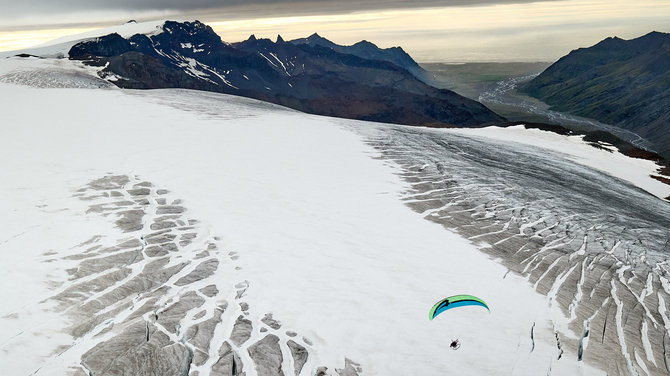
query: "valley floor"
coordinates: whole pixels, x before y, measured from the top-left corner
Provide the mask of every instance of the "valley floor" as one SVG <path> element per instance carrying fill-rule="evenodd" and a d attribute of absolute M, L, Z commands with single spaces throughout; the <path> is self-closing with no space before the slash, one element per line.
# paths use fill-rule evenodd
<path fill-rule="evenodd" d="M 594 120 L 551 109 L 549 105 L 535 98 L 530 97 L 517 91 L 517 87 L 539 75 L 551 63 L 475 63 L 455 64 L 433 63 L 421 65 L 429 72 L 431 84 L 452 90 L 464 96 L 478 101 L 510 121 L 531 122 L 558 124 L 572 130 L 592 131 L 601 130 L 612 134 L 638 147 L 648 150 L 654 150 L 653 144 L 637 134 L 619 127 L 602 123 Z"/>

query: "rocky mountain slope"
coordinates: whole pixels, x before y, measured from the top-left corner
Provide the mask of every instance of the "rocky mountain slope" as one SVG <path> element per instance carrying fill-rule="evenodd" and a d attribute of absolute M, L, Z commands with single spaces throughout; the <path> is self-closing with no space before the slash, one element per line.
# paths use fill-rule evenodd
<path fill-rule="evenodd" d="M 564 111 L 591 118 L 632 131 L 651 141 L 658 152 L 666 156 L 670 155 L 670 78 L 670 34 L 653 32 L 635 39 L 625 40 L 615 37 L 606 39 L 591 47 L 577 49 L 559 60 L 534 79 L 520 88 L 521 91 L 544 101 L 559 111 Z"/>
<path fill-rule="evenodd" d="M 136 34 L 126 38 L 114 33 L 75 44 L 69 51 L 69 59 L 82 60 L 88 64 L 101 67 L 100 76 L 123 88 L 186 88 L 232 94 L 259 99 L 310 113 L 347 118 L 416 125 L 448 125 L 471 126 L 504 120 L 479 103 L 447 90 L 441 90 L 425 84 L 404 67 L 395 64 L 410 64 L 411 58 L 399 49 L 386 52 L 363 42 L 353 46 L 334 49 L 308 38 L 305 43 L 294 41 L 289 43 L 278 37 L 276 42 L 251 36 L 248 40 L 233 44 L 226 43 L 208 26 L 197 21 L 180 23 L 167 20 L 160 29 L 148 34 Z"/>
<path fill-rule="evenodd" d="M 423 78 L 427 72 L 418 64 L 400 47 L 394 47 L 383 49 L 368 41 L 364 40 L 349 46 L 345 46 L 339 45 L 315 33 L 306 38 L 298 38 L 289 42 L 295 45 L 306 44 L 312 46 L 320 46 L 332 49 L 337 52 L 356 56 L 367 59 L 387 61 L 406 69 L 419 78 Z"/>

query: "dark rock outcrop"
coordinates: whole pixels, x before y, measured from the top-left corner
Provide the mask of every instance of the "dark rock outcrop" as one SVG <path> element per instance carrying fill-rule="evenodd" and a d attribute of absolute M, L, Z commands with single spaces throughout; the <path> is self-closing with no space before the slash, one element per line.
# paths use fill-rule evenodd
<path fill-rule="evenodd" d="M 116 33 L 111 34 L 94 39 L 78 43 L 71 48 L 69 52 L 69 57 L 78 59 L 95 56 L 102 57 L 110 57 L 132 51 L 133 47 L 130 42 Z"/>

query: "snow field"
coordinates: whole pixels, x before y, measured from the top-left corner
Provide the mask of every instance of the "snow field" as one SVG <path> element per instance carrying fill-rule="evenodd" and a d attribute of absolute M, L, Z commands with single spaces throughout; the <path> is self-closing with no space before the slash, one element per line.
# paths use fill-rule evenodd
<path fill-rule="evenodd" d="M 240 275 L 249 282 L 247 301 L 259 312 L 272 312 L 288 328 L 293 328 L 314 341 L 313 364 L 341 364 L 344 356 L 361 364 L 365 375 L 415 374 L 534 374 L 538 371 L 572 375 L 582 371 L 575 354 L 562 356 L 572 360 L 559 362 L 548 299 L 536 293 L 525 279 L 506 273 L 506 269 L 477 250 L 473 244 L 410 211 L 399 198 L 405 188 L 396 165 L 377 159 L 379 155 L 337 119 L 311 116 L 240 98 L 181 90 L 166 90 L 139 92 L 114 90 L 38 89 L 0 83 L 3 118 L 0 153 L 6 176 L 0 187 L 12 216 L 2 218 L 12 230 L 0 239 L 0 252 L 14 261 L 11 268 L 21 273 L 0 275 L 0 294 L 0 299 L 13 299 L 10 311 L 21 317 L 52 291 L 47 281 L 60 270 L 58 264 L 44 265 L 39 257 L 47 248 L 59 252 L 107 229 L 95 221 L 79 227 L 81 204 L 68 199 L 76 187 L 109 173 L 141 176 L 181 197 L 193 216 L 209 223 L 211 233 L 220 235 L 222 248 L 239 253 Z M 489 303 L 491 313 L 473 306 L 446 312 L 431 322 L 427 317 L 429 308 L 440 298 L 461 293 L 474 294 Z M 16 360 L 44 361 L 49 341 L 24 340 L 24 355 Z M 21 233 L 36 223 L 55 223 L 59 236 L 47 231 Z M 0 358 L 15 356 L 13 346 L 2 346 Z M 458 351 L 449 350 L 448 343 L 457 337 L 463 344 Z M 56 215 L 33 208 L 38 204 L 64 212 Z M 13 322 L 2 316 L 0 324 L 12 326 Z M 30 356 L 31 346 L 45 346 Z M 11 344 L 13 338 L 0 338 L 0 343 Z M 61 324 L 54 322 L 51 327 L 56 334 Z"/>

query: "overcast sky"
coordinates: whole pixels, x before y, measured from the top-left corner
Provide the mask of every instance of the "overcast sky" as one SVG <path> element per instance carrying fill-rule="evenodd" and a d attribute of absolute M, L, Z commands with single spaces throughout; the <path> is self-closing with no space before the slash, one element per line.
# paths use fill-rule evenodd
<path fill-rule="evenodd" d="M 145 20 L 158 19 L 198 19 L 212 25 L 225 41 L 239 41 L 253 33 L 260 37 L 275 37 L 279 33 L 287 39 L 303 37 L 316 32 L 338 43 L 350 44 L 362 39 L 367 39 L 383 47 L 401 46 L 419 61 L 552 61 L 575 48 L 589 46 L 608 36 L 633 38 L 654 30 L 670 32 L 670 0 L 551 0 L 539 2 L 519 0 L 249 0 L 30 0 L 15 1 L 0 0 L 0 50 L 16 49 L 43 42 L 64 35 L 124 22 L 129 19 Z"/>
<path fill-rule="evenodd" d="M 21 23 L 48 23 L 57 24 L 60 18 L 68 14 L 105 12 L 124 13 L 169 13 L 196 12 L 204 10 L 211 11 L 213 10 L 222 15 L 232 11 L 234 16 L 254 15 L 258 17 L 284 15 L 296 12 L 303 14 L 318 14 L 351 12 L 365 10 L 376 10 L 478 5 L 487 4 L 529 3 L 533 0 L 185 0 L 37 0 L 1 0 L 0 4 L 2 11 L 0 19 L 5 24 L 17 25 Z"/>

